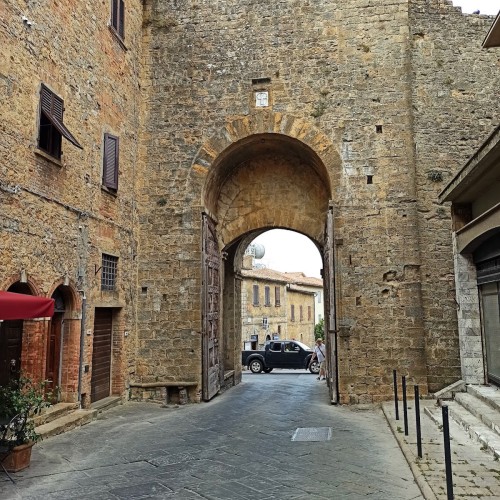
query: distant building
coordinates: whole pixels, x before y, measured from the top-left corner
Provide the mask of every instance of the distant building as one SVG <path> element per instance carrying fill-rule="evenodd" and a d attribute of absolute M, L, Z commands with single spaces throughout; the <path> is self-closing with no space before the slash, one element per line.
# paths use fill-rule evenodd
<path fill-rule="evenodd" d="M 324 310 L 323 287 L 323 280 L 315 277 L 307 277 L 303 272 L 296 272 L 292 273 L 288 272 L 284 274 L 294 281 L 295 284 L 306 290 L 314 293 L 314 324 L 319 323 L 324 317 Z"/>
<path fill-rule="evenodd" d="M 281 339 L 294 339 L 305 343 L 311 347 L 314 342 L 314 329 L 316 313 L 315 303 L 318 291 L 322 292 L 322 280 L 315 278 L 308 278 L 302 273 L 282 273 L 271 269 L 253 268 L 251 256 L 245 256 L 244 266 L 241 272 L 243 281 L 242 286 L 242 336 L 243 348 L 258 349 L 264 346 L 266 341 Z"/>

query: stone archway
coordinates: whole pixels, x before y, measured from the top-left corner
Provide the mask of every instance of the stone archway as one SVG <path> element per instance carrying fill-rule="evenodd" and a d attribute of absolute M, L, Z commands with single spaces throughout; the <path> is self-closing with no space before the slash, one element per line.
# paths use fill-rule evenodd
<path fill-rule="evenodd" d="M 220 285 L 223 291 L 217 314 L 219 319 L 217 344 L 221 359 L 214 363 L 220 366 L 219 384 L 233 385 L 242 376 L 240 371 L 241 329 L 235 319 L 241 306 L 237 269 L 245 245 L 260 232 L 267 229 L 278 228 L 290 229 L 306 235 L 322 248 L 325 241 L 327 220 L 334 188 L 338 183 L 341 162 L 339 156 L 326 136 L 304 120 L 275 113 L 264 113 L 258 115 L 236 119 L 228 123 L 220 134 L 203 145 L 192 165 L 193 173 L 203 179 L 202 202 L 204 213 L 214 221 L 218 247 L 225 259 L 220 276 Z M 213 336 L 213 327 L 210 332 L 203 332 L 204 337 Z M 213 374 L 204 373 L 204 379 L 213 378 Z M 213 338 L 203 344 L 214 344 Z M 205 285 L 205 296 L 210 293 Z M 230 376 L 233 382 L 225 382 Z"/>
<path fill-rule="evenodd" d="M 46 349 L 45 380 L 47 381 L 46 388 L 52 395 L 54 402 L 76 402 L 78 398 L 78 382 L 80 374 L 80 366 L 81 308 L 81 299 L 74 284 L 68 280 L 60 280 L 52 286 L 51 296 L 55 301 L 55 310 L 54 315 L 49 322 L 47 332 Z"/>

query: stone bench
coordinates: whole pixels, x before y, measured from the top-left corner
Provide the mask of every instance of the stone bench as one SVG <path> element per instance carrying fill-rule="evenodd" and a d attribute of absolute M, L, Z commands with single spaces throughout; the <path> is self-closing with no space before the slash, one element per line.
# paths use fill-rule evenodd
<path fill-rule="evenodd" d="M 195 387 L 199 385 L 198 382 L 190 381 L 180 381 L 176 382 L 168 381 L 158 381 L 156 382 L 147 382 L 143 383 L 135 382 L 131 382 L 129 386 L 131 390 L 136 389 L 143 389 L 143 396 L 147 392 L 147 398 L 142 397 L 141 399 L 151 399 L 164 401 L 165 404 L 169 404 L 172 402 L 177 402 L 184 405 L 187 401 L 187 392 L 183 395 L 182 391 L 189 387 Z M 170 401 L 173 395 L 171 390 L 176 390 L 177 401 Z M 158 393 L 160 390 L 160 398 L 155 397 Z"/>

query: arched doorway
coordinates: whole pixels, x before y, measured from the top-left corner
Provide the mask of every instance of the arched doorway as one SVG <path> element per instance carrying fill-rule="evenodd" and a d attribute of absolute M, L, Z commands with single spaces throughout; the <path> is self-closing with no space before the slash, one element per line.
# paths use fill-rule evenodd
<path fill-rule="evenodd" d="M 59 401 L 62 376 L 62 361 L 64 338 L 64 317 L 66 309 L 66 305 L 63 293 L 59 286 L 52 295 L 55 302 L 54 313 L 50 323 L 47 339 L 47 355 L 46 359 L 45 386 L 46 392 L 51 394 L 53 402 Z"/>
<path fill-rule="evenodd" d="M 17 380 L 26 367 L 22 366 L 23 352 L 23 340 L 24 320 L 7 320 L 0 323 L 0 386 L 5 386 L 12 380 Z M 18 281 L 12 284 L 7 291 L 20 294 L 33 295 L 31 287 L 26 283 Z"/>
<path fill-rule="evenodd" d="M 328 305 L 334 305 L 333 276 L 333 255 L 331 249 L 333 230 L 333 216 L 331 199 L 332 183 L 328 170 L 316 152 L 302 140 L 280 133 L 258 133 L 243 138 L 230 145 L 215 158 L 206 177 L 203 195 L 204 214 L 203 247 L 204 276 L 203 283 L 203 399 L 208 400 L 224 385 L 238 382 L 241 377 L 241 289 L 238 275 L 246 247 L 259 233 L 272 228 L 290 229 L 302 233 L 315 242 L 324 256 L 325 296 L 333 298 Z M 335 334 L 335 315 L 334 308 L 327 315 L 327 330 Z M 332 336 L 331 349 L 331 361 L 335 359 L 335 340 Z M 331 391 L 336 392 L 336 376 L 332 375 Z"/>

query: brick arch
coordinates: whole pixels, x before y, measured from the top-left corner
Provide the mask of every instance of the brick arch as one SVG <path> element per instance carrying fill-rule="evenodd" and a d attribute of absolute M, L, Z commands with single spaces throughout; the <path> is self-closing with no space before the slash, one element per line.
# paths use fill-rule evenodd
<path fill-rule="evenodd" d="M 192 172 L 202 183 L 201 204 L 219 223 L 219 236 L 223 246 L 242 234 L 260 228 L 282 227 L 298 231 L 321 243 L 327 206 L 338 183 L 341 163 L 340 156 L 327 136 L 308 121 L 298 117 L 265 111 L 251 115 L 235 118 L 227 122 L 225 127 L 216 135 L 203 144 L 192 163 Z M 231 183 L 247 188 L 258 176 L 265 191 L 261 198 L 275 199 L 270 184 L 275 186 L 280 175 L 291 179 L 290 187 L 273 205 L 260 203 L 254 196 L 236 198 L 237 194 L 228 189 Z M 236 209 L 251 202 L 253 207 L 245 213 L 245 209 Z M 248 171 L 253 172 L 252 176 L 248 176 Z"/>
<path fill-rule="evenodd" d="M 41 288 L 39 284 L 31 277 L 27 277 L 26 282 L 22 282 L 30 289 L 31 295 L 36 296 L 46 296 L 41 293 Z M 21 273 L 15 273 L 8 278 L 4 283 L 2 290 L 9 290 L 10 287 L 17 283 L 21 283 Z"/>
<path fill-rule="evenodd" d="M 54 282 L 49 291 L 48 297 L 52 297 L 52 295 L 56 289 L 63 285 L 64 287 L 64 296 L 69 299 L 68 305 L 69 307 L 67 313 L 70 314 L 81 309 L 81 299 L 80 295 L 77 291 L 77 288 L 74 283 L 70 280 L 69 284 L 65 285 L 65 279 L 61 279 L 55 282 Z"/>

